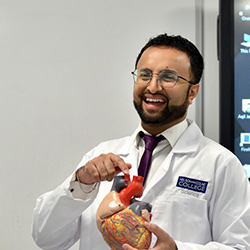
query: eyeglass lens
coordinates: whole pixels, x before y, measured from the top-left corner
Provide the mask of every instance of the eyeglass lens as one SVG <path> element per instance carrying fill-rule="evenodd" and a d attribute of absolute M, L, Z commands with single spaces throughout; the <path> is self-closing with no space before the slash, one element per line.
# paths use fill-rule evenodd
<path fill-rule="evenodd" d="M 176 72 L 169 70 L 164 70 L 157 74 L 159 83 L 163 86 L 172 86 L 177 82 L 178 78 L 178 76 Z M 150 70 L 146 69 L 137 69 L 134 73 L 134 81 L 138 84 L 147 84 L 152 80 L 153 74 Z"/>

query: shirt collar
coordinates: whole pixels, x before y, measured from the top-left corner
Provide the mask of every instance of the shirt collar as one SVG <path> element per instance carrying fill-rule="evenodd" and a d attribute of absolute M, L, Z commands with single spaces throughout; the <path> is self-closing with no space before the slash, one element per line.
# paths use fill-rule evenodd
<path fill-rule="evenodd" d="M 161 135 L 162 135 L 167 139 L 171 146 L 173 149 L 173 147 L 181 135 L 187 128 L 188 127 L 188 123 L 186 119 L 185 120 L 177 124 L 162 132 Z M 149 135 L 151 135 L 146 131 L 145 131 L 141 125 L 140 123 L 139 126 L 136 131 L 136 145 L 138 148 L 140 139 L 139 132 L 142 131 L 146 134 Z"/>

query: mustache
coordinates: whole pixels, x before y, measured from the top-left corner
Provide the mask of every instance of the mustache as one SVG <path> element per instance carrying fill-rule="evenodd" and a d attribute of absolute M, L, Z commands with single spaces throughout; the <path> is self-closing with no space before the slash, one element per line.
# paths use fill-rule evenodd
<path fill-rule="evenodd" d="M 167 94 L 160 92 L 152 93 L 148 90 L 146 90 L 142 92 L 140 96 L 141 98 L 145 98 L 145 95 L 160 96 L 161 96 L 167 99 L 168 101 L 169 99 L 169 98 Z"/>

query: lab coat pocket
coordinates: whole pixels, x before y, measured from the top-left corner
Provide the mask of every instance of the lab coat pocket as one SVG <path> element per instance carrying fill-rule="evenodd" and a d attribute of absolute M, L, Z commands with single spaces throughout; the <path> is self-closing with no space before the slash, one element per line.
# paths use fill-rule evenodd
<path fill-rule="evenodd" d="M 206 200 L 191 196 L 182 194 L 165 194 L 163 199 L 163 196 L 157 198 L 153 206 L 152 215 L 152 222 L 157 224 L 161 227 L 177 240 L 179 239 L 183 239 L 187 242 L 191 242 L 193 240 L 198 243 L 206 241 L 210 237 L 210 228 L 208 216 L 208 209 Z"/>

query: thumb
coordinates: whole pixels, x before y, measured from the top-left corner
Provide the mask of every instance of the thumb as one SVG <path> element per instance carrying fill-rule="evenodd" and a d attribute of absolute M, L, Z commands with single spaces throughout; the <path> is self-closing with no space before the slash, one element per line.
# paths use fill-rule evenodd
<path fill-rule="evenodd" d="M 127 244 L 125 244 L 121 247 L 125 250 L 136 250 L 136 249 Z"/>
<path fill-rule="evenodd" d="M 170 238 L 170 237 L 165 231 L 155 224 L 150 224 L 152 223 L 145 222 L 145 224 L 144 224 L 147 229 L 151 232 L 157 236 L 158 240 L 163 240 L 161 241 L 166 240 L 166 238 Z"/>
<path fill-rule="evenodd" d="M 170 235 L 158 226 L 154 224 L 146 223 L 145 222 L 145 227 L 150 231 L 156 235 L 157 239 L 156 245 L 155 245 L 153 249 L 162 249 L 177 250 L 177 247 L 175 241 L 169 236 Z"/>

